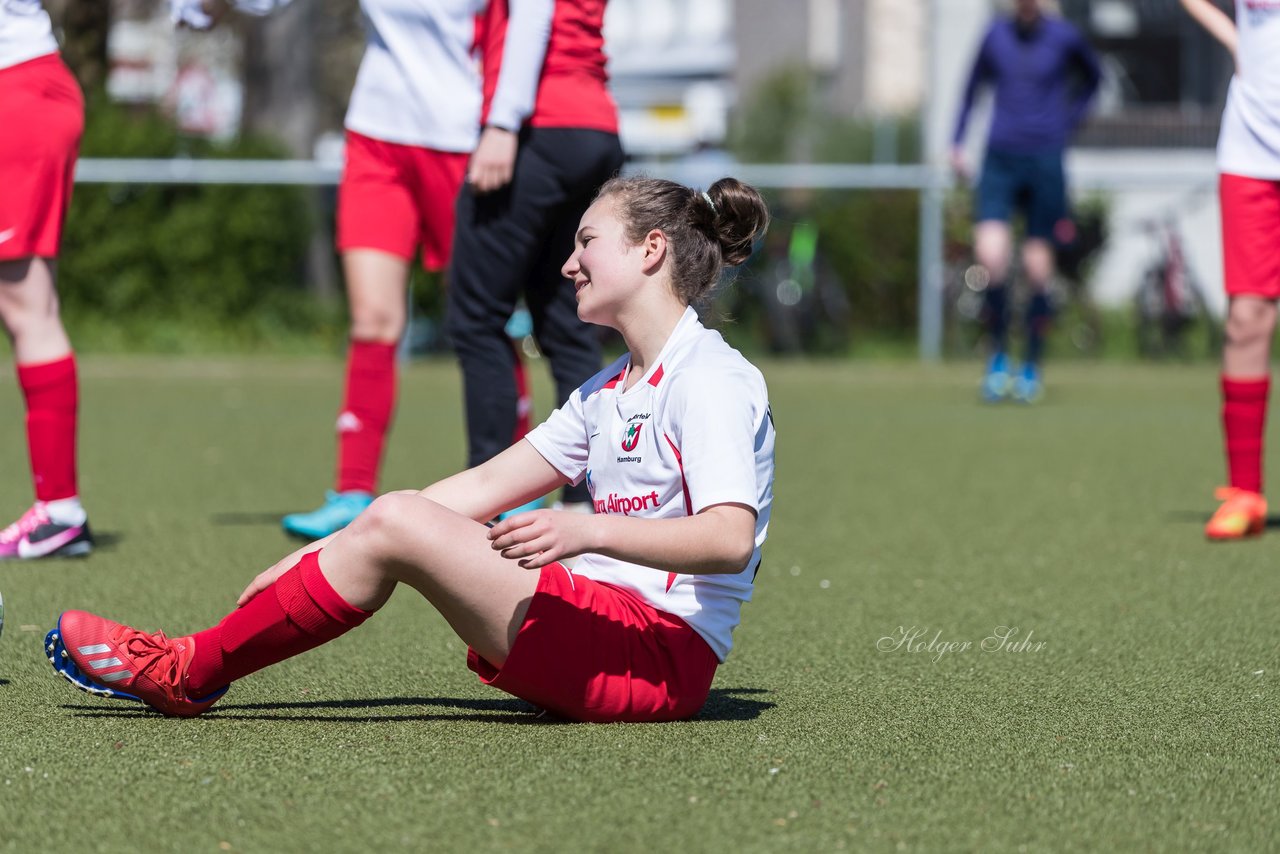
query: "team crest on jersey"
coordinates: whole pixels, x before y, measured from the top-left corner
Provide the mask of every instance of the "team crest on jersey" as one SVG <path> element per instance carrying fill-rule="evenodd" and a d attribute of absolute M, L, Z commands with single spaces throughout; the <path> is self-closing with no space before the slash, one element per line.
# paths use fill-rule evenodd
<path fill-rule="evenodd" d="M 621 449 L 626 452 L 630 452 L 634 450 L 638 444 L 641 431 L 644 425 L 643 422 L 634 422 L 629 425 L 621 443 Z"/>

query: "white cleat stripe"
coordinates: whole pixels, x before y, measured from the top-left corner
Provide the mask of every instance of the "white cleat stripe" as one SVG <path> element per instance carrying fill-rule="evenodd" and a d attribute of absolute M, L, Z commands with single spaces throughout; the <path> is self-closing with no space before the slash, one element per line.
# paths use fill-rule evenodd
<path fill-rule="evenodd" d="M 77 648 L 78 653 L 85 656 L 110 652 L 112 648 L 107 644 L 96 644 L 83 646 Z"/>
<path fill-rule="evenodd" d="M 92 660 L 87 663 L 93 668 L 99 670 L 122 665 L 124 663 L 117 657 L 111 657 L 109 658 Z"/>
<path fill-rule="evenodd" d="M 112 673 L 99 675 L 97 678 L 105 682 L 114 682 L 133 676 L 132 672 L 127 670 Z"/>

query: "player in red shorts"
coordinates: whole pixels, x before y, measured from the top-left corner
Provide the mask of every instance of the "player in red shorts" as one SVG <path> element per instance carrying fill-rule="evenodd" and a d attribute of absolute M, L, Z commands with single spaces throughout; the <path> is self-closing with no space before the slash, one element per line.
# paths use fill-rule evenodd
<path fill-rule="evenodd" d="M 475 54 L 476 16 L 483 8 L 483 0 L 451 0 L 407 6 L 394 0 L 361 0 L 367 41 L 345 118 L 346 160 L 338 191 L 335 244 L 340 253 L 351 316 L 343 401 L 336 422 L 338 442 L 334 487 L 314 511 L 286 515 L 282 521 L 285 531 L 312 541 L 340 529 L 372 503 L 397 395 L 396 352 L 407 323 L 406 297 L 412 264 L 419 258 L 427 271 L 442 271 L 449 263 L 455 216 L 454 204 L 479 133 L 481 90 Z M 234 8 L 253 14 L 272 13 L 290 0 L 169 0 L 174 19 L 194 28 L 206 30 Z"/>
<path fill-rule="evenodd" d="M 0 560 L 89 554 L 94 543 L 78 490 L 76 460 L 78 388 L 75 357 L 60 318 L 55 282 L 60 240 L 72 192 L 73 177 L 83 125 L 83 97 L 76 81 L 61 61 L 48 16 L 38 0 L 11 0 L 0 5 L 0 319 L 13 346 L 19 384 L 25 397 L 28 444 L 36 501 L 18 520 L 0 531 Z"/>
<path fill-rule="evenodd" d="M 1229 300 L 1221 382 L 1223 429 L 1230 485 L 1217 490 L 1221 504 L 1206 526 L 1206 535 L 1213 540 L 1234 540 L 1260 534 L 1266 525 L 1267 507 L 1262 488 L 1262 467 L 1271 352 L 1280 295 L 1280 3 L 1273 0 L 1237 0 L 1235 22 L 1208 0 L 1182 0 L 1185 9 L 1235 55 L 1237 71 L 1231 82 L 1218 141 L 1219 188 L 1223 234 L 1225 285 Z"/>
<path fill-rule="evenodd" d="M 742 263 L 768 222 L 759 193 L 732 179 L 721 179 L 705 193 L 657 179 L 619 179 L 608 182 L 582 218 L 572 255 L 564 265 L 582 319 L 619 330 L 630 351 L 587 382 L 524 439 L 490 460 L 420 491 L 382 495 L 345 530 L 296 552 L 252 580 L 235 610 L 211 629 L 175 639 L 139 631 L 81 611 L 64 612 L 45 642 L 54 669 L 87 692 L 142 701 L 168 715 L 192 717 L 208 709 L 234 680 L 344 634 L 386 603 L 400 582 L 426 597 L 469 647 L 468 664 L 484 681 L 571 720 L 650 721 L 690 717 L 704 705 L 716 667 L 727 656 L 743 602 L 749 601 L 771 513 L 774 433 L 764 379 L 750 363 L 701 323 L 691 306 L 705 299 L 725 266 Z M 590 515 L 554 510 L 529 511 L 487 528 L 483 520 L 567 482 L 586 482 L 597 513 Z M 559 561 L 578 555 L 572 571 Z"/>
<path fill-rule="evenodd" d="M 372 503 L 397 395 L 396 353 L 407 322 L 406 296 L 411 267 L 419 253 L 425 270 L 440 271 L 449 265 L 454 230 L 456 198 L 480 134 L 481 82 L 474 49 L 477 45 L 477 14 L 484 9 L 484 0 L 451 0 L 407 6 L 395 0 L 361 0 L 367 41 L 346 117 L 346 161 L 338 192 L 336 244 L 341 256 L 351 318 L 344 398 L 337 418 L 338 450 L 334 487 L 317 510 L 286 515 L 281 522 L 287 532 L 313 541 L 341 529 Z M 174 19 L 199 30 L 209 28 L 233 8 L 259 15 L 273 12 L 291 0 L 169 0 Z M 511 384 L 527 390 L 511 407 L 514 427 L 503 446 L 522 436 L 529 424 L 516 411 L 529 400 L 523 366 L 518 351 L 504 337 Z M 515 37 L 529 42 L 528 23 Z M 508 81 L 499 87 L 500 93 L 514 85 Z"/>

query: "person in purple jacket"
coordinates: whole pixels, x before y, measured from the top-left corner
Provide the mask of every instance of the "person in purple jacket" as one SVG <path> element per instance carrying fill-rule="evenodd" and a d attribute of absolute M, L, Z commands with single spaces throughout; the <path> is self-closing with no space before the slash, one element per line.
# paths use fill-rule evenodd
<path fill-rule="evenodd" d="M 1046 332 L 1054 314 L 1048 291 L 1054 268 L 1053 239 L 1067 212 L 1063 154 L 1069 138 L 1082 119 L 1101 79 L 1097 59 L 1080 32 L 1064 19 L 1047 13 L 1041 0 L 1015 0 L 1013 15 L 997 17 L 986 32 L 969 77 L 953 137 L 952 166 L 962 177 L 970 174 L 961 146 L 978 89 L 989 84 L 994 89 L 994 113 L 976 196 L 974 239 L 975 258 L 989 273 L 983 316 L 992 349 L 982 387 L 983 398 L 994 402 L 1010 396 L 1031 403 L 1043 394 L 1040 366 Z M 1026 220 L 1026 238 L 1022 247 L 1022 267 L 1033 291 L 1026 310 L 1027 349 L 1022 370 L 1016 370 L 1006 351 L 1008 332 L 1008 283 L 1012 245 L 1010 220 L 1015 208 L 1021 208 Z"/>

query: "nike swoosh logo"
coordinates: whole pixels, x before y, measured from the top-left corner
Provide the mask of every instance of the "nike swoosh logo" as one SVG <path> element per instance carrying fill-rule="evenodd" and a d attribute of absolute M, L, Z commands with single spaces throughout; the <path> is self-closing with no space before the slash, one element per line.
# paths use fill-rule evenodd
<path fill-rule="evenodd" d="M 69 544 L 79 536 L 80 528 L 70 527 L 58 532 L 52 536 L 48 536 L 37 542 L 25 539 L 19 541 L 17 551 L 20 558 L 32 558 L 46 556 Z"/>
<path fill-rule="evenodd" d="M 27 541 L 34 544 L 56 536 L 70 529 L 75 530 L 80 526 L 67 526 L 55 524 L 44 524 L 36 527 L 27 537 Z"/>
<path fill-rule="evenodd" d="M 10 228 L 0 233 L 0 243 L 6 242 L 16 235 L 16 228 Z"/>

